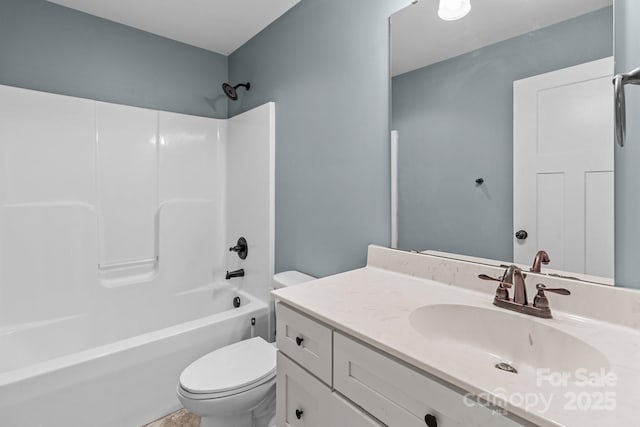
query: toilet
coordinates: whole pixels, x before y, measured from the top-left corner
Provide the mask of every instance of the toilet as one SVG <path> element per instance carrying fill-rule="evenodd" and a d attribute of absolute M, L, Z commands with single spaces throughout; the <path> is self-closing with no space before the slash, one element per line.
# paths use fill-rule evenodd
<path fill-rule="evenodd" d="M 201 427 L 275 427 L 276 346 L 259 337 L 255 337 L 220 348 L 201 357 L 185 368 L 181 374 L 177 390 L 178 397 L 183 406 L 192 413 L 201 417 Z M 297 271 L 289 271 L 275 274 L 273 284 L 276 289 L 306 282 L 315 278 Z"/>

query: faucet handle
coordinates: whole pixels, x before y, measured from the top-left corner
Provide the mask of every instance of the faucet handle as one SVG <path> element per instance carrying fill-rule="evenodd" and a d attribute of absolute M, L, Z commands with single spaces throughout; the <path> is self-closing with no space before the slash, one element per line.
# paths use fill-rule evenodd
<path fill-rule="evenodd" d="M 544 284 L 540 283 L 536 285 L 536 289 L 538 290 L 537 294 L 534 298 L 533 305 L 536 308 L 547 311 L 550 313 L 549 308 L 549 303 L 547 298 L 544 292 L 550 292 L 555 293 L 561 295 L 569 295 L 572 293 L 568 290 L 563 288 L 547 288 Z"/>
<path fill-rule="evenodd" d="M 495 298 L 499 300 L 509 300 L 509 293 L 507 289 L 513 286 L 509 283 L 503 282 L 503 277 L 496 278 L 489 276 L 485 274 L 479 274 L 478 277 L 483 280 L 494 281 L 499 282 L 499 286 L 496 290 Z"/>
<path fill-rule="evenodd" d="M 246 259 L 248 254 L 248 244 L 245 238 L 241 237 L 237 240 L 237 244 L 234 246 L 229 248 L 230 253 L 231 252 L 236 252 L 238 255 L 240 259 Z"/>
<path fill-rule="evenodd" d="M 494 281 L 498 282 L 504 287 L 510 288 L 513 285 L 510 283 L 503 282 L 503 277 L 501 277 L 495 278 L 485 274 L 479 274 L 478 277 L 479 278 L 483 280 Z"/>
<path fill-rule="evenodd" d="M 562 295 L 571 295 L 571 293 L 568 289 L 562 288 L 547 288 L 545 284 L 540 283 L 536 285 L 536 289 L 540 292 L 544 293 L 546 290 L 546 292 L 550 292 Z"/>

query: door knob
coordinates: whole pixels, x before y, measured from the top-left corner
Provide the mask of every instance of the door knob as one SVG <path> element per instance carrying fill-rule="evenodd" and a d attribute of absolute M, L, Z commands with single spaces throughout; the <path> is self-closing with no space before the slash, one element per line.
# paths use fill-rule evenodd
<path fill-rule="evenodd" d="M 515 233 L 515 235 L 516 239 L 521 240 L 525 240 L 528 236 L 528 235 L 527 231 L 524 230 L 520 230 Z"/>

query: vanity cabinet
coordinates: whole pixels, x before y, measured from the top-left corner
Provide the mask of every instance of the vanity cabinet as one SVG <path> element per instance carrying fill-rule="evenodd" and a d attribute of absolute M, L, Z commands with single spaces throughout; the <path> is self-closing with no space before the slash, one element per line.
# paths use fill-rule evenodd
<path fill-rule="evenodd" d="M 330 419 L 332 420 L 331 426 L 360 427 L 384 427 L 384 425 L 378 422 L 350 403 L 339 395 L 338 393 L 334 392 L 331 398 L 332 415 Z"/>
<path fill-rule="evenodd" d="M 383 427 L 384 426 L 343 398 L 333 388 L 333 330 L 326 326 L 280 303 L 277 307 L 277 345 L 279 350 L 277 358 L 277 386 L 276 391 L 277 427 Z"/>
<path fill-rule="evenodd" d="M 381 427 L 386 426 L 397 427 L 487 427 L 513 427 L 525 425 L 510 417 L 465 396 L 464 392 L 429 375 L 423 373 L 383 353 L 280 303 L 278 304 L 277 343 L 279 349 L 277 361 L 277 427 Z"/>
<path fill-rule="evenodd" d="M 281 352 L 279 352 L 277 362 L 277 397 L 276 401 L 277 409 L 277 427 L 336 427 L 340 426 L 351 427 L 384 427 L 340 396 L 329 387 L 317 379 Z"/>
<path fill-rule="evenodd" d="M 330 397 L 332 392 L 330 388 L 314 377 L 286 356 L 280 350 L 277 357 L 277 376 L 276 397 L 277 427 L 295 427 L 299 426 L 312 427 L 322 427 L 327 425 L 326 416 L 331 413 L 331 402 Z"/>
<path fill-rule="evenodd" d="M 294 360 L 302 367 L 328 385 L 332 386 L 332 330 L 325 326 L 293 310 L 282 304 L 278 304 L 277 311 L 276 334 L 278 349 Z"/>
<path fill-rule="evenodd" d="M 356 341 L 341 333 L 334 331 L 334 388 L 349 399 L 389 426 L 416 427 L 432 426 L 445 427 L 487 427 L 516 427 L 522 424 L 502 415 L 496 408 L 492 409 L 477 402 L 470 397 L 465 398 L 465 393 L 457 390 L 433 377 L 424 374 L 382 353 Z"/>

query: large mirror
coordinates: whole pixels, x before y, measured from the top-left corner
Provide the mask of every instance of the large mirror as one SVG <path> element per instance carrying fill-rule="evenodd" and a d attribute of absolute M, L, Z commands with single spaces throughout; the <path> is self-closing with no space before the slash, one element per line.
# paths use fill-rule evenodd
<path fill-rule="evenodd" d="M 470 0 L 471 11 L 459 20 L 443 20 L 437 15 L 441 0 L 421 0 L 391 16 L 392 122 L 397 149 L 397 248 L 452 253 L 466 256 L 531 265 L 537 250 L 547 250 L 551 261 L 543 270 L 612 285 L 614 260 L 613 199 L 613 110 L 611 77 L 613 73 L 613 0 Z"/>

